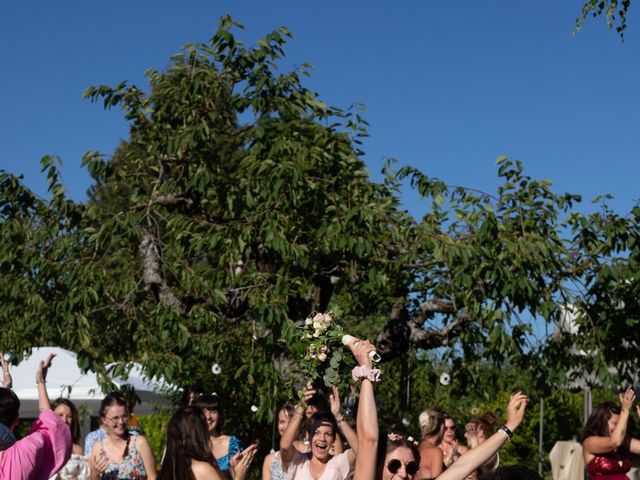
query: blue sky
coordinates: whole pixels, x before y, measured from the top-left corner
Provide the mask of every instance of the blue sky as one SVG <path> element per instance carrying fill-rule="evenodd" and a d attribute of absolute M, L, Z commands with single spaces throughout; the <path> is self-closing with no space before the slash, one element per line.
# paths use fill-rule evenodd
<path fill-rule="evenodd" d="M 640 17 L 632 10 L 624 44 L 600 19 L 588 21 L 581 33 L 571 35 L 581 1 L 542 0 L 529 2 L 507 0 L 443 2 L 425 0 L 408 2 L 327 0 L 323 2 L 236 0 L 173 0 L 50 1 L 2 2 L 0 6 L 0 50 L 3 58 L 0 79 L 0 169 L 24 175 L 26 183 L 42 195 L 47 187 L 39 171 L 39 159 L 47 153 L 61 156 L 65 185 L 75 199 L 83 199 L 89 179 L 79 166 L 83 152 L 91 149 L 111 154 L 120 139 L 127 136 L 127 126 L 118 110 L 107 112 L 81 98 L 88 85 L 115 84 L 125 79 L 145 87 L 143 72 L 149 67 L 163 68 L 184 43 L 208 40 L 220 16 L 228 13 L 248 27 L 239 36 L 249 44 L 281 24 L 294 32 L 282 69 L 308 61 L 317 68 L 307 84 L 328 103 L 345 107 L 357 101 L 366 105 L 371 137 L 365 141 L 366 160 L 374 178 L 378 178 L 384 156 L 391 156 L 449 183 L 493 192 L 498 184 L 494 159 L 503 154 L 523 161 L 530 176 L 551 179 L 557 192 L 581 193 L 587 200 L 604 193 L 614 194 L 613 208 L 625 214 L 640 196 L 637 186 L 640 175 L 639 93 Z M 414 196 L 406 197 L 410 211 L 421 211 Z"/>

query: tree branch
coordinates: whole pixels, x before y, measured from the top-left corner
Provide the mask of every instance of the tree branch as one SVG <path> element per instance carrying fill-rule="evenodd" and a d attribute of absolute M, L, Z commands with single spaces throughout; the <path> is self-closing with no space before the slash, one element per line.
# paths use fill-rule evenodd
<path fill-rule="evenodd" d="M 391 309 L 389 320 L 376 340 L 377 351 L 386 362 L 407 352 L 410 347 L 425 349 L 432 349 L 447 345 L 459 335 L 472 319 L 463 312 L 459 312 L 455 320 L 439 329 L 429 328 L 424 328 L 424 322 L 437 313 L 450 315 L 456 313 L 453 302 L 446 300 L 433 300 L 422 303 L 417 311 L 410 315 L 406 305 L 406 297 L 401 296 L 396 299 Z"/>

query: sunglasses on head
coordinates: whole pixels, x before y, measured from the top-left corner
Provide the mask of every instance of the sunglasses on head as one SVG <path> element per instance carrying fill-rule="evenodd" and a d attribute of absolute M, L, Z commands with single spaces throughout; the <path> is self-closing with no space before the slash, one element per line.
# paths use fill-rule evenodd
<path fill-rule="evenodd" d="M 399 459 L 393 459 L 386 463 L 387 468 L 391 474 L 396 474 L 400 469 L 403 464 Z M 412 476 L 416 474 L 419 469 L 419 465 L 416 461 L 412 461 L 404 463 L 405 469 L 407 474 Z"/>

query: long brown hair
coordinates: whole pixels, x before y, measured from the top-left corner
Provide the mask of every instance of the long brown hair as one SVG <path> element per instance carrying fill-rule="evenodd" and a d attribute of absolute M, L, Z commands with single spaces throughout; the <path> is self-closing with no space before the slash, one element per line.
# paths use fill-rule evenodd
<path fill-rule="evenodd" d="M 78 411 L 74 404 L 68 399 L 60 397 L 53 401 L 51 405 L 51 410 L 55 410 L 58 406 L 63 405 L 67 406 L 71 412 L 71 422 L 70 427 L 73 444 L 78 444 L 80 439 L 80 427 Z"/>
<path fill-rule="evenodd" d="M 589 417 L 580 436 L 581 444 L 587 438 L 591 436 L 596 436 L 607 437 L 613 433 L 609 431 L 608 422 L 612 415 L 620 415 L 621 411 L 619 405 L 613 402 L 605 402 L 597 405 Z M 617 451 L 617 455 L 623 457 L 629 454 L 630 448 L 631 436 L 630 432 L 634 427 L 632 419 L 629 418 L 625 437 L 621 446 Z"/>
<path fill-rule="evenodd" d="M 395 433 L 388 433 L 380 430 L 377 452 L 376 469 L 376 479 L 381 480 L 382 479 L 386 456 L 398 448 L 403 447 L 409 448 L 414 456 L 414 461 L 418 464 L 420 464 L 420 454 L 417 445 L 417 441 L 411 437 Z"/>
<path fill-rule="evenodd" d="M 166 442 L 166 449 L 162 465 L 157 480 L 195 480 L 191 465 L 192 460 L 207 462 L 220 472 L 217 462 L 211 450 L 211 443 L 205 418 L 201 408 L 193 406 L 185 406 L 176 411 L 167 424 Z"/>

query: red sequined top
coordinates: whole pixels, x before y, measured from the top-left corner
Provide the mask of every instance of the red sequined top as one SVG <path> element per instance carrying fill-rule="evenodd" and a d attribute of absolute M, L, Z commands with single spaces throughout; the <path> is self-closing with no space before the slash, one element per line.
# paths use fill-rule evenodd
<path fill-rule="evenodd" d="M 594 480 L 629 480 L 629 478 L 626 474 L 631 468 L 629 457 L 620 458 L 618 452 L 606 455 L 597 455 L 588 463 L 587 468 L 589 479 Z"/>

